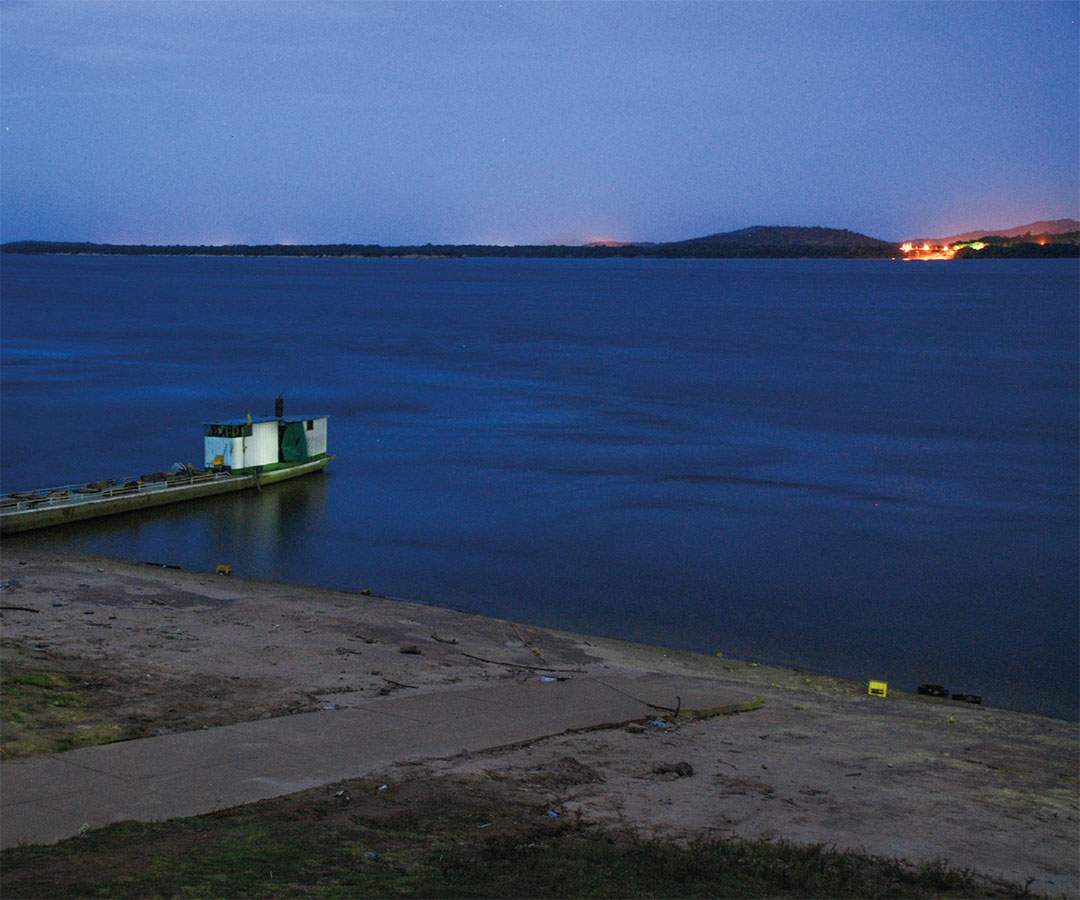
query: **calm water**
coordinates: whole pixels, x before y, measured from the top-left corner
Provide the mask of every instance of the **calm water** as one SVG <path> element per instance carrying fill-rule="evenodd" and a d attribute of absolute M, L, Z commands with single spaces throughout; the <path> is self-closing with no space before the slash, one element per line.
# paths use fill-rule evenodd
<path fill-rule="evenodd" d="M 265 260 L 5 257 L 2 263 L 2 474 L 4 491 L 148 472 L 200 457 L 202 420 L 272 412 L 274 396 L 284 391 L 287 413 L 329 414 L 332 463 L 326 474 L 255 493 L 11 538 L 4 552 L 32 544 L 203 569 L 225 561 L 243 576 L 380 592 L 558 627 L 794 665 L 912 689 L 925 680 L 984 696 L 985 702 L 1075 718 L 1078 704 L 1078 274 L 1075 260 L 927 264 L 878 261 Z"/>

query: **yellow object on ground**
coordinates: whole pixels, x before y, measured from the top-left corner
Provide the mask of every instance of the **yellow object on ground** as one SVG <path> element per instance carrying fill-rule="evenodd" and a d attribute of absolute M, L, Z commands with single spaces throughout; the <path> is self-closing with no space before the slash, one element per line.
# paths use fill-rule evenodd
<path fill-rule="evenodd" d="M 227 565 L 223 565 L 219 564 L 216 568 L 216 574 L 221 575 L 231 575 L 231 566 Z"/>
<path fill-rule="evenodd" d="M 869 683 L 869 688 L 868 693 L 875 696 L 886 697 L 887 693 L 887 683 L 882 681 L 877 681 L 871 680 Z"/>

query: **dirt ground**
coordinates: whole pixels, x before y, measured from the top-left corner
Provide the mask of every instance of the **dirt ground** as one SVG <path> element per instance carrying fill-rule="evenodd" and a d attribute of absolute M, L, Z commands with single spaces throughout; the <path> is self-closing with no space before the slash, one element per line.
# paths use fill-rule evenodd
<path fill-rule="evenodd" d="M 1077 724 L 893 691 L 885 699 L 868 696 L 864 685 L 746 662 L 577 636 L 400 601 L 86 557 L 5 548 L 0 575 L 0 636 L 6 675 L 27 668 L 64 674 L 87 699 L 77 715 L 52 726 L 72 733 L 69 747 L 99 728 L 118 728 L 124 738 L 160 734 L 318 709 L 327 695 L 354 690 L 364 695 L 451 690 L 504 679 L 662 672 L 708 677 L 765 699 L 762 708 L 737 715 L 562 735 L 527 746 L 398 766 L 382 775 L 397 784 L 462 778 L 527 786 L 567 816 L 634 829 L 643 835 L 772 837 L 853 849 L 919 862 L 937 860 L 1031 886 L 1032 890 L 1056 896 L 1080 896 L 1080 735 Z M 45 748 L 44 733 L 4 721 L 4 759 Z"/>

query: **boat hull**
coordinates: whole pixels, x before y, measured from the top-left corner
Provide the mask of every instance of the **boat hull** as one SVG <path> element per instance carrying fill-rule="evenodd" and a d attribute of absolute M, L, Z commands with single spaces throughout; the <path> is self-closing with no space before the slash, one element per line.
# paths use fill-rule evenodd
<path fill-rule="evenodd" d="M 83 500 L 78 499 L 30 508 L 0 511 L 0 534 L 4 535 L 66 524 L 78 521 L 140 510 L 254 488 L 310 474 L 323 469 L 335 457 L 324 456 L 315 459 L 258 473 L 237 474 L 212 480 L 172 486 L 155 490 L 139 491 Z"/>

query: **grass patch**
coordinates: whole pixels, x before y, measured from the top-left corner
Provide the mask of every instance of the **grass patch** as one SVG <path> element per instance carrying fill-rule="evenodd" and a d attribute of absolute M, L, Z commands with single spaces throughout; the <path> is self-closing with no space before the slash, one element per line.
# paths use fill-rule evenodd
<path fill-rule="evenodd" d="M 15 897 L 298 897 L 349 898 L 361 896 L 414 898 L 559 897 L 697 898 L 702 897 L 1031 897 L 1023 886 L 998 884 L 940 864 L 920 866 L 847 852 L 768 841 L 702 840 L 688 846 L 587 827 L 567 817 L 551 818 L 536 797 L 515 786 L 474 779 L 419 779 L 379 791 L 377 782 L 360 780 L 199 817 L 150 824 L 122 823 L 52 846 L 14 848 L 0 854 L 0 894 Z M 348 799 L 334 796 L 338 789 L 348 791 Z"/>
<path fill-rule="evenodd" d="M 940 864 L 917 867 L 908 864 L 813 846 L 807 847 L 779 842 L 732 840 L 702 840 L 685 847 L 665 841 L 622 838 L 596 833 L 540 843 L 489 844 L 478 857 L 459 856 L 456 864 L 444 867 L 443 896 L 453 897 L 503 896 L 574 897 L 741 898 L 793 897 L 859 898 L 876 897 L 988 897 L 987 884 Z M 477 869 L 483 873 L 486 885 L 477 893 L 475 878 Z"/>
<path fill-rule="evenodd" d="M 118 723 L 100 721 L 94 706 L 95 686 L 76 674 L 50 668 L 47 662 L 34 659 L 20 646 L 5 643 L 0 664 L 0 733 L 3 739 L 0 754 L 5 760 L 38 752 L 53 752 L 115 741 L 128 736 L 126 729 Z"/>

